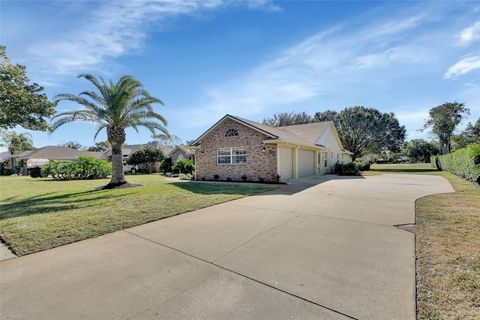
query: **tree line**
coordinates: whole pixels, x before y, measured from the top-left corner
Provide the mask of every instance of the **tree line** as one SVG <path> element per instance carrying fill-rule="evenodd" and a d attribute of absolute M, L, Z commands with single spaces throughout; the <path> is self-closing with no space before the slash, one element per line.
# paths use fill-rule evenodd
<path fill-rule="evenodd" d="M 393 113 L 389 112 L 384 113 L 376 109 L 363 106 L 348 107 L 340 111 L 328 110 L 311 115 L 305 112 L 285 112 L 277 113 L 263 120 L 263 124 L 279 127 L 325 121 L 332 121 L 335 125 L 344 148 L 351 152 L 353 160 L 368 154 L 378 154 L 397 155 L 401 153 L 416 161 L 428 161 L 430 155 L 440 153 L 448 153 L 456 148 L 461 148 L 474 143 L 480 143 L 480 118 L 474 123 L 468 123 L 465 129 L 458 134 L 454 134 L 460 124 L 469 114 L 469 110 L 463 103 L 453 102 L 447 102 L 429 110 L 429 116 L 421 130 L 428 130 L 436 137 L 436 141 L 429 141 L 422 139 L 416 139 L 406 142 L 406 130 Z"/>

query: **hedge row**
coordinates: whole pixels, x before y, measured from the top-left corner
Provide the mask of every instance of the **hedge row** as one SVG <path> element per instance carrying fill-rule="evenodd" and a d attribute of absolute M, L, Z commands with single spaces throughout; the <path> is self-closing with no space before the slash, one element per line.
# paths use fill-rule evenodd
<path fill-rule="evenodd" d="M 474 144 L 445 155 L 437 156 L 432 156 L 431 161 L 432 165 L 439 170 L 445 170 L 470 181 L 475 181 L 480 183 L 480 144 Z"/>
<path fill-rule="evenodd" d="M 112 168 L 111 164 L 104 160 L 91 157 L 80 157 L 78 162 L 69 162 L 51 161 L 42 168 L 41 172 L 43 176 L 52 176 L 53 179 L 60 180 L 70 180 L 93 179 L 99 179 L 108 177 L 112 173 Z"/>

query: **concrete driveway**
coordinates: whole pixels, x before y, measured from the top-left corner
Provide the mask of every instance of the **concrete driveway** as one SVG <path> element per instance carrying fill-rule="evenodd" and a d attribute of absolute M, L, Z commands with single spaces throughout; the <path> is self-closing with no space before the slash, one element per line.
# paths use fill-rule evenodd
<path fill-rule="evenodd" d="M 425 195 L 454 191 L 446 180 L 438 176 L 393 174 L 355 178 L 324 177 L 299 179 L 292 184 L 262 195 L 249 197 L 88 240 L 0 263 L 0 319 L 284 319 L 415 319 L 414 235 L 393 225 L 414 223 L 414 200 Z"/>

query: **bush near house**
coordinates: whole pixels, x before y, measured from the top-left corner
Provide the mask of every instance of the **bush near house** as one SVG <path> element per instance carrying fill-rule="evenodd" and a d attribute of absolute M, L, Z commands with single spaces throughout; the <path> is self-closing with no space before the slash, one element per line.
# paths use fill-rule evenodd
<path fill-rule="evenodd" d="M 142 165 L 148 168 L 148 173 L 153 173 L 158 172 L 159 163 L 164 159 L 163 153 L 160 149 L 152 147 L 146 147 L 146 148 L 138 150 L 132 153 L 127 160 L 128 165 Z"/>
<path fill-rule="evenodd" d="M 173 162 L 171 157 L 164 158 L 160 165 L 159 170 L 161 173 L 165 174 L 171 172 L 172 172 Z"/>
<path fill-rule="evenodd" d="M 189 174 L 193 173 L 194 168 L 192 160 L 186 159 L 182 159 L 177 161 L 176 161 L 173 166 L 172 170 L 176 172 L 181 173 Z"/>
<path fill-rule="evenodd" d="M 448 171 L 456 175 L 469 181 L 472 181 L 480 183 L 480 144 L 474 144 L 451 153 L 431 158 L 432 165 L 438 169 Z"/>
<path fill-rule="evenodd" d="M 106 161 L 92 157 L 80 157 L 78 162 L 69 162 L 51 161 L 43 167 L 41 171 L 43 176 L 50 176 L 56 180 L 72 180 L 95 179 L 102 179 L 108 177 L 112 172 L 112 165 Z"/>
<path fill-rule="evenodd" d="M 358 175 L 360 172 L 360 167 L 359 163 L 355 162 L 350 162 L 345 164 L 343 163 L 336 163 L 334 169 L 334 173 L 336 173 L 340 175 Z"/>

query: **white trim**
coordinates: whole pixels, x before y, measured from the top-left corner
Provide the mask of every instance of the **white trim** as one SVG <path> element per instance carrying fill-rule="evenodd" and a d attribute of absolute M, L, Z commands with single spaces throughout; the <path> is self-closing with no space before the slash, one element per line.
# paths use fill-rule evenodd
<path fill-rule="evenodd" d="M 228 147 L 226 148 L 218 148 L 217 151 L 216 160 L 217 158 L 217 165 L 222 165 L 220 166 L 227 165 L 227 166 L 234 165 L 243 165 L 247 163 L 247 148 L 245 147 Z M 241 156 L 245 156 L 245 162 L 235 163 L 233 161 L 234 157 L 238 157 Z M 229 157 L 230 159 L 230 163 L 218 163 L 219 157 Z M 245 154 L 239 155 L 235 155 L 233 154 L 233 150 L 244 150 L 245 152 Z M 219 156 L 219 151 L 221 150 L 229 150 L 230 155 L 223 155 Z"/>

